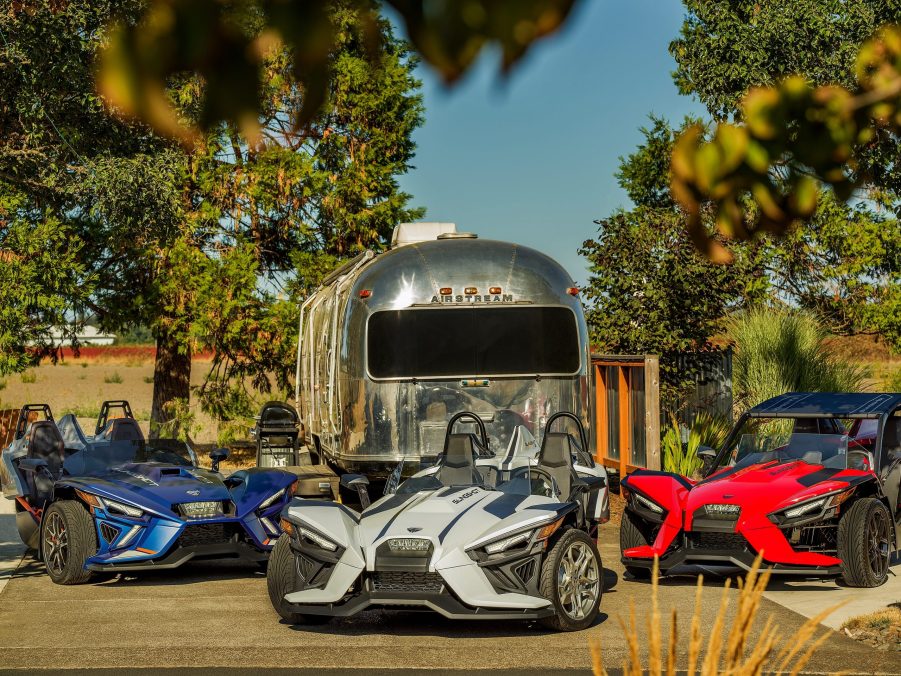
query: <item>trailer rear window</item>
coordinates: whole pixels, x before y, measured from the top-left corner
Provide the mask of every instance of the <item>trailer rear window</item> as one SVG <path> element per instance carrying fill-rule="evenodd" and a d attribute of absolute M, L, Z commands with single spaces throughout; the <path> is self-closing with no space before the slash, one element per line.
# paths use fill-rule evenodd
<path fill-rule="evenodd" d="M 566 307 L 521 307 L 497 307 L 414 309 L 375 312 L 368 321 L 367 351 L 368 371 L 373 378 L 421 378 L 514 375 L 568 375 L 578 372 L 580 365 L 580 348 L 575 313 Z"/>

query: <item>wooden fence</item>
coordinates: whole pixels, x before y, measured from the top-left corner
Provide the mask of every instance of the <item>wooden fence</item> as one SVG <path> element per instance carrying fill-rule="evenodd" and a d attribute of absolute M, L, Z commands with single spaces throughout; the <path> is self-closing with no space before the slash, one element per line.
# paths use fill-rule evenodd
<path fill-rule="evenodd" d="M 592 368 L 594 384 L 594 434 L 596 460 L 623 476 L 640 467 L 659 470 L 661 466 L 660 446 L 659 359 L 655 356 L 592 355 Z"/>

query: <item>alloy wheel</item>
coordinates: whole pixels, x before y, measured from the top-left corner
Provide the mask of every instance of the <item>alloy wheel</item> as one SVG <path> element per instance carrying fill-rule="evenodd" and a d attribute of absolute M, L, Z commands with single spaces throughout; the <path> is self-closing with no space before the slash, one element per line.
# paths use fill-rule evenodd
<path fill-rule="evenodd" d="M 64 521 L 58 512 L 54 511 L 48 515 L 44 530 L 44 556 L 47 567 L 56 575 L 62 574 L 68 559 L 69 551 L 68 532 Z"/>
<path fill-rule="evenodd" d="M 889 524 L 885 510 L 873 510 L 869 517 L 867 528 L 867 553 L 869 566 L 875 577 L 880 580 L 887 576 L 890 554 L 890 545 Z"/>
<path fill-rule="evenodd" d="M 600 592 L 600 578 L 597 560 L 593 553 L 584 542 L 572 542 L 561 558 L 557 574 L 557 589 L 560 603 L 565 613 L 573 620 L 581 620 L 590 612 L 596 603 Z"/>

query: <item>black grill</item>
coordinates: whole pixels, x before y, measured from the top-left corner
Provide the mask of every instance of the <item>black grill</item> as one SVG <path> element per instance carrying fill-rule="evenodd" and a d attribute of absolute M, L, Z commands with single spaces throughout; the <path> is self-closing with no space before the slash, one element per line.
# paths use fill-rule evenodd
<path fill-rule="evenodd" d="M 687 533 L 688 541 L 690 546 L 697 549 L 714 550 L 742 550 L 746 548 L 746 542 L 743 536 L 733 533 L 699 532 Z"/>
<path fill-rule="evenodd" d="M 221 524 L 198 524 L 186 526 L 178 540 L 178 546 L 183 547 L 189 547 L 223 543 L 229 541 L 233 534 L 233 530 L 220 523 Z"/>
<path fill-rule="evenodd" d="M 373 591 L 409 593 L 413 592 L 428 593 L 440 593 L 444 584 L 440 575 L 436 573 L 408 572 L 403 571 L 390 571 L 386 572 L 378 572 L 373 575 L 372 582 Z"/>
<path fill-rule="evenodd" d="M 521 581 L 525 584 L 529 582 L 535 573 L 537 564 L 535 559 L 533 558 L 515 568 L 514 567 L 514 572 Z"/>
<path fill-rule="evenodd" d="M 119 529 L 105 522 L 100 524 L 100 530 L 103 537 L 108 543 L 112 543 L 116 538 L 120 532 Z"/>

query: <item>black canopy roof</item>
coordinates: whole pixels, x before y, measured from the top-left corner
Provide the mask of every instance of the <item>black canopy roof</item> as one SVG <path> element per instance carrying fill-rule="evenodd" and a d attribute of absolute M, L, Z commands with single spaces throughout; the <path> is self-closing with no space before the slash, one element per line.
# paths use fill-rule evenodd
<path fill-rule="evenodd" d="M 892 411 L 901 405 L 901 393 L 787 393 L 762 402 L 748 411 L 751 417 L 775 417 L 788 416 L 811 417 L 876 417 Z"/>

